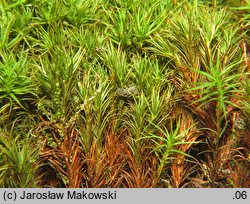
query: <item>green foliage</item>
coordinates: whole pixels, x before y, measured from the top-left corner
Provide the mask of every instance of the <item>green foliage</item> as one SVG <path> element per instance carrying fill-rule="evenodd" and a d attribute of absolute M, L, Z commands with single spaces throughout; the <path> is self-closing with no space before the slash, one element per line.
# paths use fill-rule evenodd
<path fill-rule="evenodd" d="M 174 124 L 171 120 L 169 128 L 164 127 L 163 129 L 155 124 L 156 131 L 157 129 L 160 133 L 160 135 L 153 133 L 152 132 L 149 136 L 145 136 L 144 139 L 148 139 L 152 140 L 155 145 L 153 149 L 153 151 L 156 155 L 159 161 L 159 165 L 157 170 L 156 173 L 156 177 L 158 181 L 164 173 L 164 167 L 169 164 L 170 164 L 174 157 L 172 157 L 176 154 L 184 155 L 185 156 L 190 157 L 190 155 L 186 154 L 186 153 L 179 150 L 178 147 L 181 145 L 188 144 L 192 144 L 196 142 L 187 142 L 185 141 L 185 137 L 191 128 L 185 130 L 180 132 L 180 120 L 177 120 L 176 124 Z"/>
<path fill-rule="evenodd" d="M 245 169 L 249 150 L 249 85 L 249 1 L 179 0 L 108 0 L 50 0 L 1 0 L 0 6 L 0 187 L 35 187 L 39 186 L 92 187 L 151 187 L 180 186 L 197 187 L 246 186 L 241 178 L 240 169 Z M 40 172 L 40 155 L 46 165 Z M 34 148 L 34 143 L 39 143 L 39 149 Z M 39 181 L 40 175 L 44 181 Z M 192 161 L 187 159 L 193 157 Z"/>
<path fill-rule="evenodd" d="M 1 132 L 0 135 L 0 148 L 1 152 L 0 157 L 1 158 L 0 165 L 0 187 L 25 188 L 31 188 L 38 187 L 41 181 L 40 170 L 41 165 L 39 162 L 39 149 L 29 142 L 27 142 L 19 136 L 13 137 L 12 135 L 8 135 Z"/>
<path fill-rule="evenodd" d="M 3 52 L 1 56 L 3 61 L 0 64 L 0 106 L 6 106 L 13 107 L 18 106 L 25 109 L 26 103 L 27 103 L 34 99 L 37 93 L 37 89 L 35 85 L 30 77 L 31 76 L 29 64 L 31 63 L 27 59 L 28 55 L 24 53 L 19 56 L 16 56 L 12 53 L 7 52 Z"/>

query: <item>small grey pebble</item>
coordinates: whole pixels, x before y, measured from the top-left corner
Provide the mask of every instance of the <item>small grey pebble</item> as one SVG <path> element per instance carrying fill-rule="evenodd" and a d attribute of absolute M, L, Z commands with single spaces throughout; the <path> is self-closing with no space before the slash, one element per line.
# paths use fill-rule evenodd
<path fill-rule="evenodd" d="M 136 86 L 129 86 L 131 87 L 119 88 L 116 90 L 116 95 L 118 96 L 127 98 L 133 96 L 131 95 L 135 95 L 138 94 L 138 90 L 137 90 Z"/>

